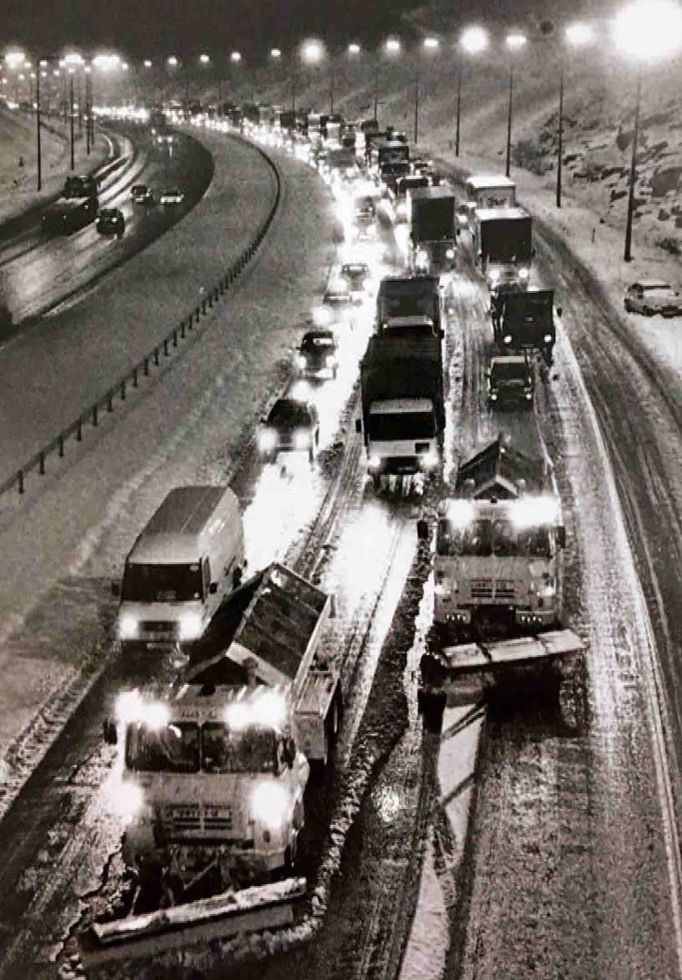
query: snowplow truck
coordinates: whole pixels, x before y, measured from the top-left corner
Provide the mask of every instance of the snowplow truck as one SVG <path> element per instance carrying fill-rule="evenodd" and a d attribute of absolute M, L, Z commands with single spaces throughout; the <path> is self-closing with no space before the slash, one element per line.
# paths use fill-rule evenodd
<path fill-rule="evenodd" d="M 456 255 L 456 203 L 453 190 L 446 185 L 409 189 L 407 195 L 411 250 L 411 267 L 416 274 L 426 274 L 438 275 L 452 271 L 455 267 Z"/>
<path fill-rule="evenodd" d="M 424 275 L 409 277 L 384 277 L 381 281 L 377 295 L 375 330 L 377 335 L 395 338 L 416 339 L 427 337 L 442 339 L 443 331 L 441 320 L 441 300 L 438 277 Z"/>
<path fill-rule="evenodd" d="M 524 291 L 507 291 L 492 299 L 491 312 L 495 340 L 500 351 L 506 353 L 526 353 L 534 351 L 540 352 L 547 366 L 551 366 L 553 359 L 553 350 L 556 338 L 556 328 L 554 318 L 554 290 L 529 289 Z M 561 316 L 561 307 L 556 310 L 557 316 Z"/>
<path fill-rule="evenodd" d="M 443 435 L 445 423 L 441 339 L 433 336 L 408 339 L 387 334 L 371 337 L 361 365 L 361 391 L 362 419 L 356 420 L 356 429 L 363 432 L 369 472 L 376 488 L 380 488 L 383 478 L 391 476 L 434 475 L 441 463 Z"/>
<path fill-rule="evenodd" d="M 507 289 L 526 289 L 529 280 L 532 255 L 532 219 L 521 207 L 477 208 L 474 212 L 474 226 L 473 233 L 475 260 L 485 276 L 491 292 L 501 292 Z"/>
<path fill-rule="evenodd" d="M 478 615 L 512 616 L 516 625 L 549 626 L 557 623 L 561 609 L 561 552 L 565 542 L 560 505 L 548 460 L 527 457 L 500 438 L 458 468 L 455 495 L 439 505 L 434 566 L 436 583 L 434 617 L 436 624 L 469 623 Z"/>
<path fill-rule="evenodd" d="M 434 558 L 434 621 L 436 640 L 422 662 L 422 689 L 428 694 L 445 693 L 449 704 L 464 704 L 479 701 L 487 692 L 504 685 L 527 685 L 535 678 L 565 680 L 575 702 L 574 681 L 582 679 L 584 643 L 571 631 L 560 628 L 562 585 L 561 553 L 565 545 L 565 532 L 549 459 L 532 459 L 511 448 L 502 436 L 459 468 L 455 496 L 442 502 L 438 508 Z M 421 540 L 430 538 L 430 528 L 425 520 L 417 526 Z M 477 642 L 456 642 L 463 637 Z"/>
<path fill-rule="evenodd" d="M 228 645 L 214 655 L 193 660 L 167 682 L 119 695 L 115 717 L 104 727 L 107 740 L 120 745 L 121 781 L 117 795 L 124 805 L 126 820 L 122 855 L 138 881 L 138 893 L 160 894 L 165 906 L 177 906 L 178 927 L 137 915 L 92 929 L 81 943 L 85 958 L 97 962 L 146 954 L 150 931 L 159 950 L 177 942 L 176 930 L 185 930 L 187 945 L 205 941 L 205 928 L 210 921 L 212 937 L 262 929 L 292 920 L 282 906 L 306 890 L 292 879 L 278 900 L 268 882 L 291 874 L 304 817 L 304 797 L 311 766 L 322 770 L 329 760 L 340 719 L 341 690 L 333 656 L 324 654 L 324 637 L 332 598 L 285 566 L 274 563 L 231 595 L 221 620 L 233 626 Z"/>

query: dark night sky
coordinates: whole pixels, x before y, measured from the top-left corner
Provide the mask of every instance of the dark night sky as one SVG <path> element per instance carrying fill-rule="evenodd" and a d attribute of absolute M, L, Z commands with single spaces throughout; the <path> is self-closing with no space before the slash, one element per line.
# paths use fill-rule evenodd
<path fill-rule="evenodd" d="M 226 51 L 236 48 L 247 51 L 251 43 L 260 50 L 276 44 L 284 48 L 308 34 L 318 34 L 331 42 L 336 38 L 341 44 L 357 37 L 366 43 L 395 28 L 400 12 L 417 6 L 414 0 L 222 0 L 44 0 L 3 0 L 0 10 L 0 35 L 5 46 L 13 42 L 57 53 L 65 44 L 111 46 L 135 58 L 173 52 Z"/>

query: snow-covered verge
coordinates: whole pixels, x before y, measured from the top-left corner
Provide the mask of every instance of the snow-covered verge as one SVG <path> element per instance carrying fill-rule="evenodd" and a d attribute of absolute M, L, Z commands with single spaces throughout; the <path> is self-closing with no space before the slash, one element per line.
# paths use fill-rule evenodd
<path fill-rule="evenodd" d="M 140 391 L 125 414 L 104 422 L 97 443 L 82 444 L 55 475 L 22 502 L 21 512 L 0 532 L 3 581 L 8 584 L 2 595 L 3 710 L 0 714 L 0 746 L 9 764 L 6 787 L 13 786 L 12 771 L 29 767 L 20 736 L 44 709 L 51 710 L 53 695 L 80 677 L 84 668 L 97 672 L 112 650 L 107 628 L 113 606 L 107 583 L 119 574 L 122 560 L 138 532 L 169 488 L 183 482 L 225 481 L 243 429 L 252 425 L 263 396 L 276 383 L 278 362 L 296 335 L 304 304 L 312 304 L 323 282 L 329 257 L 324 234 L 331 211 L 319 187 L 300 164 L 282 160 L 285 190 L 280 212 L 254 264 L 224 302 L 215 308 L 210 322 L 180 360 L 167 367 L 159 384 Z M 221 191 L 216 190 L 204 222 L 188 219 L 167 236 L 166 266 L 177 263 L 176 235 L 182 234 L 183 253 L 210 258 L 224 226 L 228 249 L 238 250 L 252 231 L 257 192 L 235 195 L 234 179 L 247 183 L 256 163 L 254 151 L 242 147 L 242 170 L 237 168 L 234 142 L 206 138 L 225 180 Z M 196 280 L 195 264 L 187 261 L 188 279 L 176 272 L 173 288 L 191 289 Z M 125 312 L 111 308 L 110 335 L 125 327 Z M 66 718 L 59 712 L 41 750 Z M 163 290 L 162 256 L 155 257 Z M 127 270 L 120 271 L 123 290 Z M 74 371 L 70 384 L 81 380 Z"/>
<path fill-rule="evenodd" d="M 7 221 L 57 194 L 70 170 L 70 150 L 68 133 L 64 131 L 63 120 L 55 117 L 44 117 L 41 134 L 42 190 L 37 192 L 37 176 L 36 123 L 35 116 L 16 110 L 11 110 L 0 100 L 0 223 Z M 84 135 L 79 136 L 76 126 L 75 153 L 75 168 L 79 173 L 92 170 L 103 162 L 109 150 L 108 142 L 99 132 L 90 153 L 87 155 Z"/>

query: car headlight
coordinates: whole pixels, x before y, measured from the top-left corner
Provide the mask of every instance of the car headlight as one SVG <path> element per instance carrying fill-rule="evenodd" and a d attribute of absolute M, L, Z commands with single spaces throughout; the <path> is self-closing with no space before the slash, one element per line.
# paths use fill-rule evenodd
<path fill-rule="evenodd" d="M 251 796 L 251 813 L 254 820 L 264 825 L 271 830 L 278 830 L 283 826 L 290 809 L 290 798 L 286 790 L 279 783 L 267 781 L 256 783 Z"/>
<path fill-rule="evenodd" d="M 503 341 L 505 345 L 510 345 L 512 342 L 512 335 L 507 334 L 503 337 Z"/>
<path fill-rule="evenodd" d="M 275 431 L 269 428 L 265 428 L 259 433 L 258 440 L 260 450 L 264 452 L 272 451 L 276 444 L 276 435 Z"/>
<path fill-rule="evenodd" d="M 500 273 L 498 269 L 493 269 L 488 273 L 488 277 L 492 283 L 497 281 L 500 277 Z"/>
<path fill-rule="evenodd" d="M 447 258 L 450 259 L 454 259 L 455 255 L 455 252 L 453 248 L 448 248 L 445 253 Z"/>
<path fill-rule="evenodd" d="M 307 362 L 305 357 L 301 355 L 297 355 L 295 360 L 296 366 L 299 370 L 304 370 L 306 366 Z"/>
<path fill-rule="evenodd" d="M 378 470 L 381 465 L 381 457 L 375 454 L 371 454 L 368 459 L 368 468 L 372 471 Z"/>
<path fill-rule="evenodd" d="M 520 279 L 525 280 L 529 278 L 529 269 L 525 267 L 523 267 L 519 269 L 518 274 Z"/>
<path fill-rule="evenodd" d="M 437 582 L 434 587 L 435 594 L 442 597 L 452 592 L 457 592 L 457 583 L 453 581 L 446 581 L 444 582 Z"/>
<path fill-rule="evenodd" d="M 547 344 L 552 342 L 553 338 L 551 334 L 545 334 L 543 338 L 543 342 Z"/>
<path fill-rule="evenodd" d="M 525 394 L 526 401 L 527 400 L 532 400 L 533 396 L 532 392 L 528 391 Z"/>
<path fill-rule="evenodd" d="M 424 264 L 428 262 L 428 254 L 424 249 L 420 249 L 416 252 L 415 261 L 419 264 Z"/>
<path fill-rule="evenodd" d="M 310 443 L 310 433 L 305 430 L 297 430 L 294 435 L 294 447 L 297 449 L 305 449 L 309 447 Z"/>
<path fill-rule="evenodd" d="M 121 639 L 129 639 L 137 636 L 139 627 L 138 621 L 134 615 L 130 614 L 124 614 L 120 617 L 119 624 L 119 635 Z"/>
<path fill-rule="evenodd" d="M 179 635 L 181 640 L 197 639 L 202 633 L 202 619 L 199 613 L 195 612 L 187 612 L 181 615 L 179 623 Z"/>
<path fill-rule="evenodd" d="M 490 398 L 492 401 L 496 401 L 498 397 L 498 394 L 495 392 L 491 392 L 490 394 Z"/>

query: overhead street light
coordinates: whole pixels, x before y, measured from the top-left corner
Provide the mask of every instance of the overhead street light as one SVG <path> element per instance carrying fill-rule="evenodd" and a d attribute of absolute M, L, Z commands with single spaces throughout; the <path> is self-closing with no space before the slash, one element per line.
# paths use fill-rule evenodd
<path fill-rule="evenodd" d="M 276 60 L 281 58 L 282 54 L 282 53 L 281 49 L 275 47 L 271 49 L 270 53 L 270 57 Z"/>
<path fill-rule="evenodd" d="M 506 176 L 510 177 L 511 155 L 511 143 L 513 100 L 514 54 L 525 46 L 527 39 L 525 35 L 517 33 L 506 36 L 506 45 L 510 52 L 509 67 L 509 89 L 508 110 L 507 133 L 506 156 Z"/>
<path fill-rule="evenodd" d="M 26 59 L 25 52 L 18 50 L 11 50 L 5 54 L 4 59 L 5 66 L 10 70 L 14 70 L 24 65 Z"/>
<path fill-rule="evenodd" d="M 428 50 L 434 50 L 439 48 L 440 44 L 438 39 L 434 37 L 426 37 L 423 42 L 423 47 Z"/>
<path fill-rule="evenodd" d="M 173 68 L 177 67 L 179 63 L 177 56 L 172 55 L 167 58 L 167 62 L 166 62 L 168 66 Z"/>
<path fill-rule="evenodd" d="M 202 65 L 206 65 L 210 63 L 210 57 L 207 53 L 203 53 L 199 56 L 199 60 Z"/>
<path fill-rule="evenodd" d="M 649 63 L 665 59 L 678 53 L 682 47 L 682 7 L 674 0 L 635 0 L 617 14 L 613 23 L 613 39 L 618 50 L 637 63 L 635 106 L 624 252 L 624 261 L 629 262 L 632 258 L 631 250 L 635 184 L 637 176 L 636 167 L 636 158 L 639 136 L 642 78 L 642 67 Z"/>
<path fill-rule="evenodd" d="M 389 38 L 385 43 L 385 51 L 391 55 L 400 53 L 401 49 L 401 43 L 399 39 L 395 38 Z"/>
<path fill-rule="evenodd" d="M 242 54 L 238 51 L 233 51 L 230 56 L 230 60 L 234 63 L 239 63 L 242 59 Z"/>
<path fill-rule="evenodd" d="M 144 67 L 148 69 L 152 67 L 152 61 L 149 59 L 145 59 L 143 63 Z"/>
<path fill-rule="evenodd" d="M 455 156 L 459 156 L 460 148 L 461 116 L 461 98 L 464 55 L 474 56 L 485 50 L 488 45 L 488 32 L 478 25 L 473 25 L 464 29 L 460 35 L 458 45 L 460 52 L 458 59 L 457 86 L 456 126 L 455 143 Z"/>
<path fill-rule="evenodd" d="M 347 50 L 349 55 L 354 56 L 360 54 L 361 50 L 361 46 L 356 43 L 349 43 Z"/>

